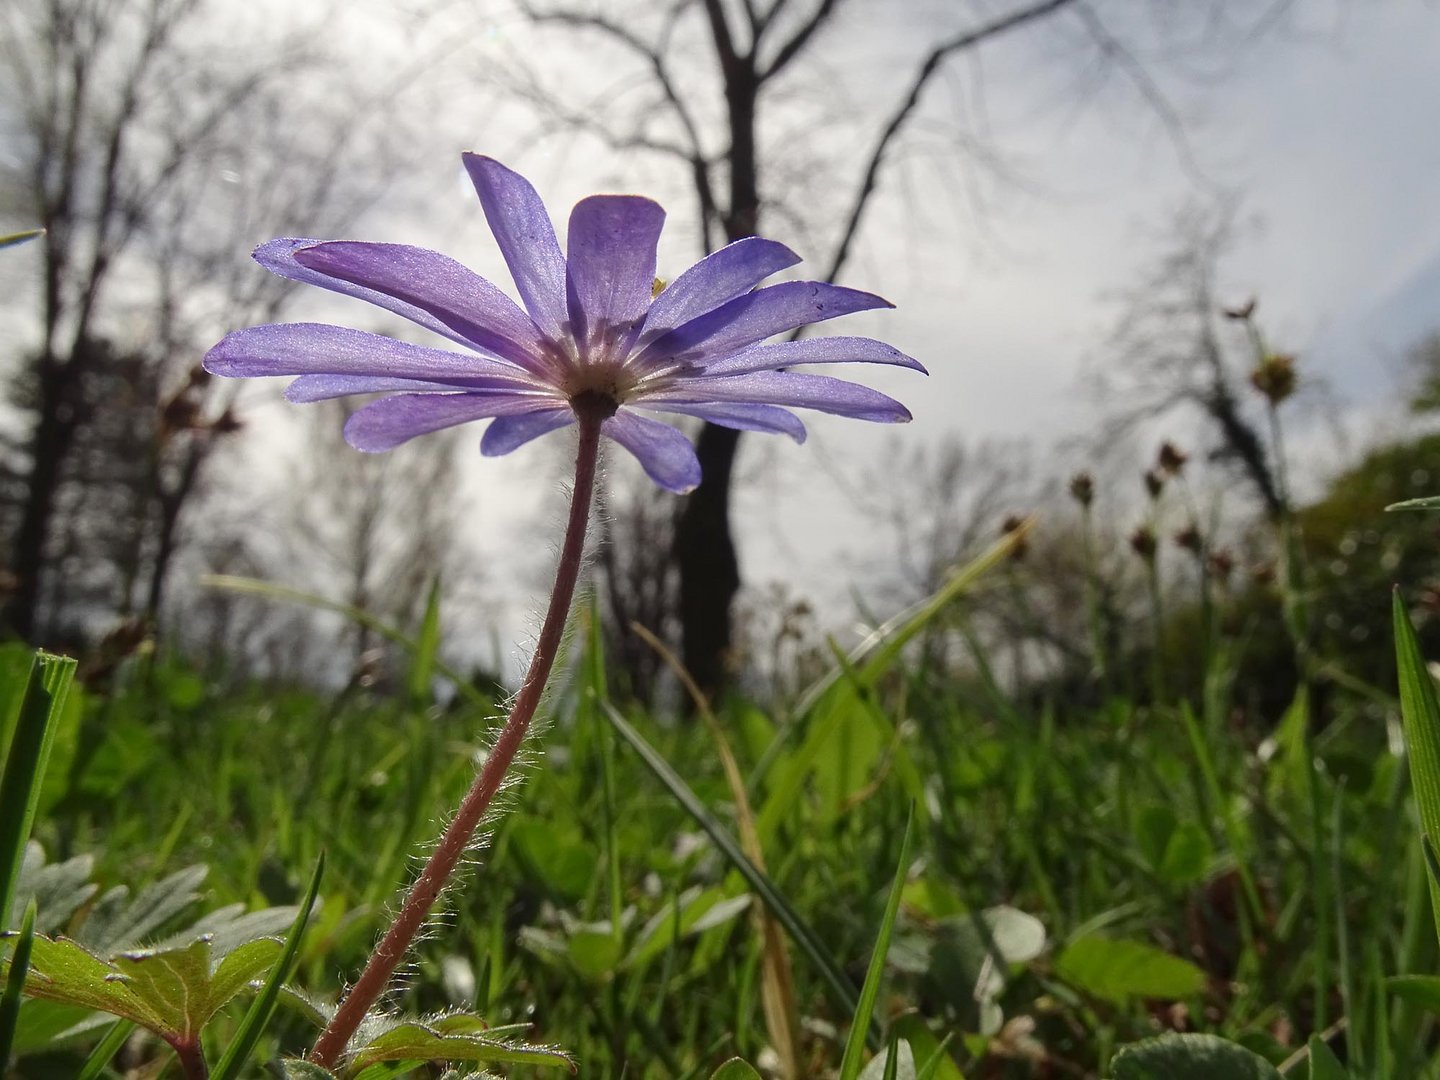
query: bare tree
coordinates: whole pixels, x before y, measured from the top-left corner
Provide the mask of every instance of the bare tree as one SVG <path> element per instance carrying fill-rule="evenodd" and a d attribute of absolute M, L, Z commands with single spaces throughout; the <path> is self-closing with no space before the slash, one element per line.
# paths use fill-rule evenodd
<path fill-rule="evenodd" d="M 88 523 L 108 530 L 112 580 L 116 609 L 159 614 L 166 576 L 180 541 L 184 509 L 198 490 L 224 408 L 187 375 L 219 328 L 274 316 L 289 285 L 255 270 L 242 253 L 288 227 L 318 231 L 354 217 L 384 184 L 384 149 L 394 137 L 382 105 L 395 86 L 364 87 L 315 43 L 323 40 L 302 18 L 195 0 L 19 0 L 0 13 L 0 43 L 6 94 L 17 110 L 19 166 L 1 179 L 22 220 L 44 226 L 38 344 L 22 380 L 33 425 L 11 465 L 10 571 L 15 586 L 4 615 L 9 628 L 24 637 L 44 636 L 49 601 L 64 597 L 47 583 L 53 559 L 64 549 L 74 558 L 91 558 L 74 527 L 99 479 L 74 461 L 87 425 L 117 410 L 86 395 L 114 383 L 113 360 L 123 357 L 136 377 L 128 382 L 134 467 L 126 474 L 135 495 L 124 519 Z M 244 50 L 230 46 L 238 34 L 250 43 Z"/>
<path fill-rule="evenodd" d="M 1107 404 L 1112 419 L 1105 438 L 1113 442 L 1116 434 L 1188 410 L 1197 411 L 1213 434 L 1212 457 L 1235 468 L 1253 490 L 1270 518 L 1278 518 L 1284 510 L 1284 499 L 1265 438 L 1258 400 L 1244 380 L 1256 361 L 1254 342 L 1238 324 L 1248 322 L 1253 306 L 1227 310 L 1217 278 L 1219 262 L 1235 237 L 1235 207 L 1233 202 L 1214 207 L 1188 207 L 1177 216 L 1169 246 L 1158 255 L 1131 293 L 1096 376 L 1096 396 Z"/>
<path fill-rule="evenodd" d="M 528 68 L 516 83 L 556 130 L 593 132 L 616 150 L 653 156 L 681 168 L 694 193 L 702 250 L 755 233 L 765 217 L 807 217 L 770 177 L 796 177 L 796 155 L 814 155 L 816 140 L 761 138 L 762 119 L 775 115 L 803 69 L 817 60 L 817 42 L 838 28 L 840 12 L 854 7 L 854 0 L 685 0 L 613 11 L 572 0 L 516 0 L 535 25 L 586 36 L 609 48 L 626 73 L 588 101 L 552 88 L 543 76 Z M 1221 51 L 1271 23 L 1286 3 L 1251 7 L 1241 23 L 1233 22 L 1227 2 L 1207 3 L 1184 15 L 1143 2 L 1101 3 L 1096 0 L 1033 0 L 978 19 L 967 9 L 965 24 L 939 34 L 895 88 L 893 102 L 877 114 L 847 118 L 846 131 L 866 131 L 858 148 L 853 137 L 822 162 L 805 158 L 806 171 L 848 178 L 851 193 L 838 213 L 823 277 L 833 282 L 842 275 L 855 249 L 864 220 L 928 91 L 950 67 L 988 43 L 1023 30 L 1066 21 L 1076 68 L 1100 66 L 1125 78 L 1184 145 L 1177 118 L 1152 76 L 1139 37 L 1149 32 L 1168 41 L 1201 24 L 1207 45 Z M 723 659 L 731 640 L 731 602 L 741 582 L 728 512 L 739 432 L 706 424 L 696 444 L 705 479 L 683 506 L 673 541 L 685 662 L 702 686 L 713 689 L 723 682 Z"/>

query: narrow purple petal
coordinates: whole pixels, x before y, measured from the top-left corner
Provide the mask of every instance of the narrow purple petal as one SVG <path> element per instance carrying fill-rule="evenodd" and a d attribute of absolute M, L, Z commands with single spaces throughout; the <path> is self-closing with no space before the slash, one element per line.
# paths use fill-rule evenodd
<path fill-rule="evenodd" d="M 484 377 L 513 380 L 517 385 L 544 388 L 548 386 L 514 365 L 468 353 L 458 353 L 424 347 L 377 334 L 325 324 L 289 323 L 255 326 L 229 334 L 206 354 L 203 367 L 214 374 L 230 377 L 250 377 L 317 374 L 354 375 L 431 380 Z"/>
<path fill-rule="evenodd" d="M 605 421 L 602 429 L 605 434 L 621 445 L 637 458 L 648 475 L 660 486 L 678 494 L 685 494 L 698 486 L 701 478 L 700 466 L 690 441 L 677 429 L 667 424 L 645 418 L 623 408 Z"/>
<path fill-rule="evenodd" d="M 480 199 L 488 222 L 526 308 L 539 329 L 553 340 L 560 340 L 568 317 L 565 284 L 565 264 L 551 220 L 537 192 L 523 177 L 490 158 L 467 152 L 462 158 Z"/>
<path fill-rule="evenodd" d="M 690 321 L 657 339 L 635 361 L 642 365 L 656 364 L 672 359 L 704 365 L 719 360 L 768 337 L 806 325 L 863 310 L 894 306 L 876 295 L 818 282 L 785 282 L 745 294 L 704 315 Z"/>
<path fill-rule="evenodd" d="M 497 393 L 401 394 L 379 400 L 356 411 L 345 424 L 344 434 L 351 446 L 366 452 L 378 452 L 391 449 L 417 436 L 476 420 L 548 408 L 552 404 L 549 400 L 501 392 Z"/>
<path fill-rule="evenodd" d="M 300 376 L 290 383 L 284 393 L 288 401 L 299 404 L 310 403 L 353 395 L 387 392 L 454 392 L 458 390 L 507 390 L 541 395 L 544 391 L 535 391 L 513 380 L 480 377 L 476 378 L 450 379 L 440 382 L 378 376 L 356 375 L 309 374 Z"/>
<path fill-rule="evenodd" d="M 645 344 L 749 291 L 770 275 L 799 263 L 801 258 L 783 244 L 755 237 L 748 237 L 734 242 L 708 255 L 681 274 L 655 298 L 645 322 L 642 340 Z"/>
<path fill-rule="evenodd" d="M 393 297 L 426 312 L 477 348 L 541 374 L 547 370 L 544 358 L 545 345 L 535 324 L 511 299 L 489 282 L 449 257 L 424 249 L 406 245 L 356 242 L 330 242 L 295 251 L 294 258 L 301 266 Z"/>
<path fill-rule="evenodd" d="M 879 422 L 908 422 L 911 418 L 909 411 L 897 401 L 865 386 L 825 376 L 783 372 L 758 372 L 732 376 L 687 378 L 666 390 L 645 395 L 644 400 L 651 408 L 665 408 L 667 403 L 703 404 L 709 402 L 746 402 L 808 408 L 843 416 Z"/>
<path fill-rule="evenodd" d="M 618 353 L 623 356 L 650 304 L 655 277 L 658 242 L 665 215 L 659 204 L 639 196 L 593 196 L 578 202 L 571 214 L 567 247 L 567 297 L 573 333 L 587 359 L 607 349 L 607 343 L 619 343 Z"/>
<path fill-rule="evenodd" d="M 807 431 L 800 419 L 786 409 L 771 405 L 742 403 L 652 403 L 640 398 L 630 404 L 633 408 L 650 409 L 696 417 L 721 426 L 743 430 L 790 435 L 797 443 L 804 443 Z"/>
<path fill-rule="evenodd" d="M 867 338 L 842 336 L 760 344 L 706 366 L 702 375 L 731 375 L 811 364 L 848 363 L 873 363 L 895 365 L 927 373 L 919 362 L 885 343 Z"/>
<path fill-rule="evenodd" d="M 251 255 L 262 267 L 283 278 L 323 288 L 362 300 L 399 315 L 435 333 L 468 346 L 471 342 L 427 312 L 396 297 L 318 272 L 302 265 L 295 258 L 295 252 L 327 243 L 321 239 L 281 238 L 266 243 L 255 249 Z"/>
<path fill-rule="evenodd" d="M 481 453 L 487 456 L 499 456 L 510 452 L 534 439 L 575 422 L 574 412 L 567 406 L 499 417 L 488 426 L 481 441 Z"/>

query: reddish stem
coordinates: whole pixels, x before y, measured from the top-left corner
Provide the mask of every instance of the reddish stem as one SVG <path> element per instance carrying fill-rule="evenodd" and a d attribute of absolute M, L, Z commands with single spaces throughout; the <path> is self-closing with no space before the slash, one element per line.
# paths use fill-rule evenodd
<path fill-rule="evenodd" d="M 208 1067 L 197 1035 L 194 1041 L 176 1041 L 171 1043 L 176 1053 L 182 1072 L 187 1080 L 208 1080 Z"/>
<path fill-rule="evenodd" d="M 403 906 L 309 1054 L 312 1062 L 332 1069 L 359 1025 L 386 988 L 446 885 L 491 804 L 517 754 L 539 704 L 565 628 L 581 566 L 596 471 L 600 426 L 611 410 L 577 408 L 580 432 L 571 505 L 553 591 L 532 660 L 506 721 L 481 770 L 405 900 Z"/>

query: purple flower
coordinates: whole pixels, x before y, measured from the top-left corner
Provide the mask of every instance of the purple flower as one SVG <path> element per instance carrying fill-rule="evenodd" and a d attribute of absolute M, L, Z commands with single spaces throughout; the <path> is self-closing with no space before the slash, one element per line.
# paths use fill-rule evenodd
<path fill-rule="evenodd" d="M 567 259 L 537 192 L 525 179 L 492 159 L 467 153 L 463 160 L 524 305 L 523 309 L 489 282 L 442 254 L 405 245 L 281 238 L 258 247 L 253 257 L 274 274 L 367 300 L 466 347 L 466 354 L 431 348 L 357 330 L 311 323 L 264 325 L 234 332 L 208 352 L 203 366 L 222 376 L 298 375 L 286 392 L 290 401 L 311 402 L 356 394 L 388 394 L 354 412 L 345 427 L 346 440 L 362 451 L 385 451 L 421 434 L 483 418 L 491 420 L 480 445 L 485 455 L 505 454 L 532 439 L 575 422 L 577 408 L 598 409 L 605 417 L 602 432 L 634 454 L 655 482 L 677 493 L 693 489 L 701 478 L 690 441 L 674 427 L 646 416 L 655 412 L 684 415 L 743 430 L 779 432 L 803 441 L 805 430 L 791 406 L 879 422 L 909 421 L 904 406 L 869 387 L 787 369 L 813 363 L 872 362 L 925 370 L 918 362 L 874 339 L 843 337 L 765 343 L 767 338 L 837 316 L 892 305 L 872 294 L 820 282 L 791 281 L 756 289 L 764 279 L 800 260 L 782 244 L 752 236 L 706 256 L 656 295 L 654 285 L 663 209 L 646 197 L 601 195 L 584 199 L 571 211 Z"/>

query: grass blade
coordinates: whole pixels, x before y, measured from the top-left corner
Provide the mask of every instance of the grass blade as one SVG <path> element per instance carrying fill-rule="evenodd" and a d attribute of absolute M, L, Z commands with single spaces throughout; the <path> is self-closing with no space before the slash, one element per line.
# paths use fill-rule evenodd
<path fill-rule="evenodd" d="M 0 779 L 0 930 L 8 922 L 26 844 L 29 838 L 40 797 L 42 784 L 57 724 L 76 669 L 76 660 L 37 651 L 33 660 L 13 734 Z"/>
<path fill-rule="evenodd" d="M 913 803 L 908 814 L 902 842 L 898 867 L 879 930 L 840 1068 L 839 1080 L 854 1080 L 860 1074 L 867 1032 L 870 1028 L 875 1004 L 879 995 L 889 949 L 890 940 L 909 870 L 915 812 Z M 896 1060 L 892 1042 L 891 1064 Z"/>
<path fill-rule="evenodd" d="M 96 1080 L 133 1032 L 136 1026 L 133 1022 L 121 1020 L 112 1025 L 105 1036 L 92 1052 L 86 1060 L 75 1080 Z"/>
<path fill-rule="evenodd" d="M 28 973 L 37 909 L 33 897 L 26 907 L 20 929 L 10 961 L 5 985 L 0 997 L 0 1072 L 4 1072 L 8 1067 L 15 1032 L 19 1017 L 22 991 Z"/>
<path fill-rule="evenodd" d="M 45 234 L 45 229 L 31 229 L 0 236 L 0 249 L 21 244 L 35 239 Z"/>
<path fill-rule="evenodd" d="M 796 911 L 792 908 L 772 882 L 746 856 L 738 844 L 667 762 L 619 713 L 612 705 L 604 703 L 604 711 L 613 727 L 639 754 L 649 768 L 715 844 L 756 893 L 802 951 L 816 967 L 837 1007 L 854 1016 L 858 1007 L 858 995 L 853 985 Z M 871 1030 L 872 1048 L 879 1047 L 878 1033 Z"/>
<path fill-rule="evenodd" d="M 1425 665 L 1407 610 L 1397 589 L 1393 596 L 1394 629 L 1404 734 L 1408 753 L 1412 783 L 1423 836 L 1440 837 L 1440 707 L 1432 680 Z M 1430 886 L 1433 916 L 1440 937 L 1440 886 L 1432 874 Z"/>
<path fill-rule="evenodd" d="M 211 1080 L 233 1080 L 245 1064 L 274 1013 L 281 987 L 293 968 L 317 895 L 325 864 L 323 851 L 318 860 L 294 921 L 287 936 L 284 947 L 261 989 L 247 1011 L 235 1036 L 211 1074 Z"/>

